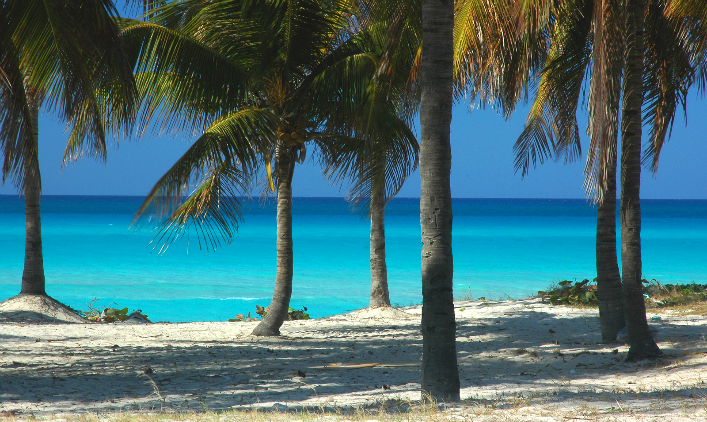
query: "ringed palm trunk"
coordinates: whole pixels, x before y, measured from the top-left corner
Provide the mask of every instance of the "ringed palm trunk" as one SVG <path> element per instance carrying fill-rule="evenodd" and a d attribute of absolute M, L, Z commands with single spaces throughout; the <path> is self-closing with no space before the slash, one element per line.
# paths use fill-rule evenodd
<path fill-rule="evenodd" d="M 263 336 L 280 336 L 280 328 L 287 318 L 292 289 L 293 267 L 292 216 L 292 190 L 291 185 L 295 163 L 292 148 L 281 145 L 281 152 L 277 157 L 277 237 L 276 241 L 277 255 L 277 266 L 275 287 L 273 297 L 266 315 L 253 331 L 252 335 Z"/>
<path fill-rule="evenodd" d="M 620 220 L 621 224 L 621 250 L 624 309 L 630 347 L 625 360 L 632 361 L 644 358 L 654 358 L 662 353 L 651 336 L 647 323 L 641 280 L 642 276 L 641 245 L 640 173 L 641 169 L 640 155 L 641 151 L 643 84 L 642 76 L 643 66 L 643 46 L 644 0 L 627 0 L 626 53 L 626 66 L 622 117 L 621 198 Z"/>
<path fill-rule="evenodd" d="M 421 72 L 421 106 L 420 110 L 421 138 L 420 156 L 422 261 L 421 265 L 423 305 L 422 310 L 422 329 L 423 342 L 421 386 L 423 399 L 431 399 L 435 401 L 460 401 L 460 387 L 456 350 L 456 328 L 453 299 L 452 218 L 450 180 L 451 161 L 450 128 L 452 115 L 453 33 L 454 1 L 446 0 L 424 0 L 422 9 L 423 29 Z"/>
<path fill-rule="evenodd" d="M 26 232 L 26 241 L 24 265 L 21 288 L 21 294 L 46 295 L 45 286 L 45 275 L 43 265 L 43 257 L 40 208 L 41 196 L 41 180 L 38 156 L 38 125 L 39 105 L 36 98 L 30 102 L 32 122 L 32 140 L 25 140 L 31 144 L 26 150 L 24 160 L 24 189 Z"/>
<path fill-rule="evenodd" d="M 387 270 L 385 252 L 385 193 L 383 187 L 372 187 L 372 191 L 369 214 L 371 227 L 370 232 L 370 256 L 371 278 L 371 289 L 369 305 L 370 308 L 385 307 L 391 306 L 389 295 L 387 276 Z"/>
<path fill-rule="evenodd" d="M 597 291 L 600 319 L 601 334 L 603 343 L 611 343 L 616 341 L 617 333 L 625 327 L 625 321 L 623 303 L 621 278 L 617 258 L 616 229 L 616 156 L 608 165 L 605 199 L 598 205 L 597 218 L 596 251 L 597 285 Z"/>

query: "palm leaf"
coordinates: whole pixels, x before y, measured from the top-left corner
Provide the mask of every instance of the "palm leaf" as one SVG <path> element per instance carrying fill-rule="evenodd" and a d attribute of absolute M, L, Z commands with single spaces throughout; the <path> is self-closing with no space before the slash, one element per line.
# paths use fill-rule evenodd
<path fill-rule="evenodd" d="M 277 124 L 274 116 L 268 110 L 244 109 L 217 120 L 207 130 L 154 186 L 136 214 L 134 223 L 143 216 L 152 217 L 171 215 L 162 226 L 160 238 L 164 249 L 192 224 L 197 228 L 198 236 L 206 242 L 207 247 L 216 247 L 215 239 L 221 237 L 230 242 L 233 230 L 237 230 L 237 219 L 233 217 L 240 215 L 239 202 L 234 198 L 239 194 L 246 194 L 249 177 L 256 173 L 260 162 L 259 155 L 268 151 L 275 137 L 274 128 Z M 190 195 L 188 190 L 195 182 L 198 187 Z M 213 226 L 206 221 L 214 218 Z"/>

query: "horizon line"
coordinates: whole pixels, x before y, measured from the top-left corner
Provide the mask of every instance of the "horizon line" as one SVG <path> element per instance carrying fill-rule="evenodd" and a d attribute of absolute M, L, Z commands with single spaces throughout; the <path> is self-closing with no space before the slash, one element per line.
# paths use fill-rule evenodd
<path fill-rule="evenodd" d="M 493 200 L 579 200 L 592 203 L 589 198 L 578 198 L 558 197 L 554 198 L 546 197 L 452 197 L 452 199 Z M 42 194 L 42 197 L 98 197 L 131 198 L 144 198 L 148 195 L 134 195 L 120 194 L 116 195 L 102 194 L 98 195 L 94 194 Z M 707 201 L 707 198 L 640 198 L 643 200 L 675 201 Z M 293 199 L 340 199 L 346 201 L 346 197 L 342 196 L 293 196 Z M 390 199 L 415 199 L 419 201 L 420 197 L 408 196 L 396 196 Z M 239 198 L 246 199 L 261 200 L 260 196 L 236 196 Z M 21 194 L 6 194 L 0 193 L 0 197 L 14 197 L 21 198 Z M 275 197 L 266 199 L 276 199 Z M 620 201 L 619 197 L 616 202 Z"/>

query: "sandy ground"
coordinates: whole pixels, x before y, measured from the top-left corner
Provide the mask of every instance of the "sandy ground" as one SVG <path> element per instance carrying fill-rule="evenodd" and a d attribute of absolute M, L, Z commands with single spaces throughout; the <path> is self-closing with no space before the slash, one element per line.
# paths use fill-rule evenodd
<path fill-rule="evenodd" d="M 332 409 L 355 406 L 400 406 L 420 400 L 421 337 L 419 333 L 420 307 L 411 307 L 385 312 L 364 310 L 317 320 L 286 322 L 280 338 L 258 338 L 249 335 L 256 323 L 234 322 L 157 323 L 153 324 L 43 322 L 24 318 L 20 311 L 0 308 L 0 416 L 49 418 L 55 415 L 91 412 L 114 414 L 118 412 L 223 410 L 258 407 L 268 409 Z M 601 345 L 597 310 L 552 306 L 535 298 L 522 300 L 456 302 L 459 367 L 464 404 L 456 410 L 459 420 L 707 420 L 707 317 L 697 316 L 675 316 L 660 314 L 661 319 L 650 323 L 658 329 L 659 345 L 666 356 L 659 360 L 625 364 L 626 345 Z M 473 418 L 466 419 L 465 409 L 476 409 Z"/>

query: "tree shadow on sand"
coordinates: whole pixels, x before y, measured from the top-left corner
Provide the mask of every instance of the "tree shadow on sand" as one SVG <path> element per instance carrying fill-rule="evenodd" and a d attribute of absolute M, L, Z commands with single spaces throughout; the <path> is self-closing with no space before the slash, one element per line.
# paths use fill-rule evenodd
<path fill-rule="evenodd" d="M 260 338 L 246 335 L 253 327 L 244 323 L 211 323 L 215 336 L 176 340 L 170 339 L 189 330 L 190 324 L 155 324 L 150 328 L 114 325 L 109 333 L 92 329 L 92 323 L 64 338 L 62 325 L 28 326 L 10 333 L 2 328 L 2 363 L 0 367 L 0 409 L 39 414 L 54 412 L 92 411 L 97 412 L 155 410 L 214 411 L 253 407 L 272 408 L 275 403 L 285 404 L 289 410 L 317 410 L 383 405 L 403 411 L 420 398 L 420 352 L 419 319 L 353 321 L 331 319 L 328 333 L 308 322 L 286 322 L 281 338 Z M 702 383 L 657 386 L 646 383 L 651 371 L 687 371 L 697 375 L 705 370 L 706 360 L 691 364 L 688 357 L 707 353 L 707 345 L 692 328 L 669 320 L 662 321 L 660 331 L 668 340 L 660 345 L 667 357 L 654 362 L 623 363 L 624 345 L 601 345 L 597 318 L 564 317 L 533 311 L 493 318 L 459 318 L 457 350 L 463 397 L 474 403 L 496 402 L 500 407 L 516 401 L 540 398 L 547 402 L 612 400 L 617 396 L 650 400 L 671 395 L 701 397 L 707 392 Z M 135 336 L 130 342 L 120 341 L 115 330 L 134 330 Z M 610 381 L 620 377 L 625 383 Z"/>

